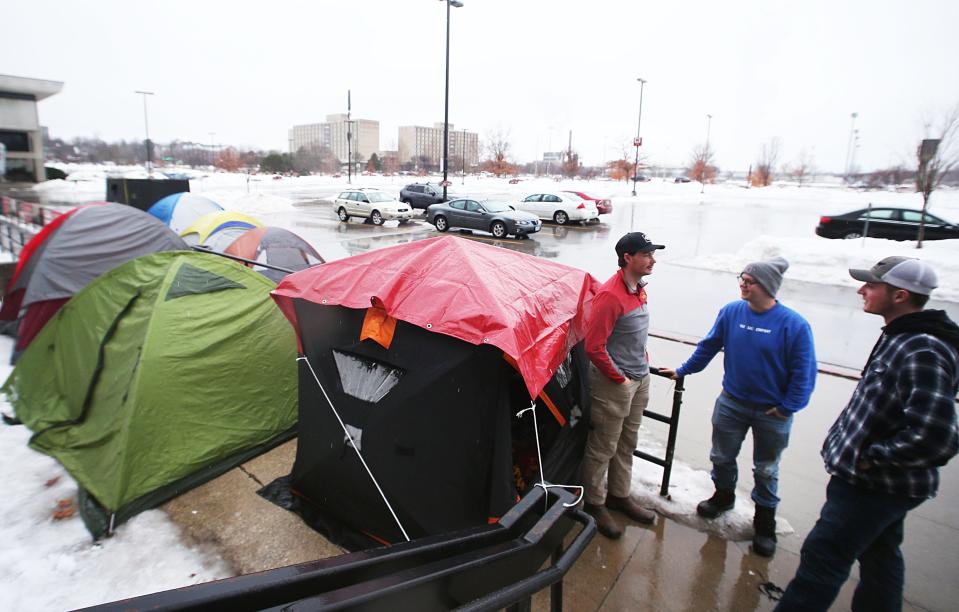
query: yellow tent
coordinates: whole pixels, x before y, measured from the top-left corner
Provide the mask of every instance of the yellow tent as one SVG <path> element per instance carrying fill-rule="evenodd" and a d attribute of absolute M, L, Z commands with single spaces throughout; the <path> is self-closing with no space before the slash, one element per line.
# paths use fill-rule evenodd
<path fill-rule="evenodd" d="M 232 211 L 220 211 L 203 215 L 183 231 L 180 235 L 188 245 L 204 245 L 215 251 L 222 252 L 241 234 L 250 229 L 263 226 L 261 222 L 247 215 Z"/>

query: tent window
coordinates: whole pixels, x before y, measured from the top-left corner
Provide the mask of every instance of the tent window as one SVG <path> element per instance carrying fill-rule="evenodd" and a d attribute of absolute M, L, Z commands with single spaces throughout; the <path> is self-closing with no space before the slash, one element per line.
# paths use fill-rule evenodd
<path fill-rule="evenodd" d="M 572 377 L 572 367 L 571 363 L 572 357 L 571 351 L 557 369 L 554 375 L 556 380 L 560 387 L 565 389 L 569 383 Z"/>
<path fill-rule="evenodd" d="M 374 403 L 379 401 L 399 383 L 405 372 L 392 366 L 384 364 L 368 358 L 333 350 L 334 357 L 342 387 L 345 393 L 361 400 Z"/>
<path fill-rule="evenodd" d="M 241 289 L 246 288 L 243 284 L 221 276 L 213 272 L 184 263 L 177 272 L 166 295 L 166 301 L 190 295 L 195 295 L 236 288 Z"/>

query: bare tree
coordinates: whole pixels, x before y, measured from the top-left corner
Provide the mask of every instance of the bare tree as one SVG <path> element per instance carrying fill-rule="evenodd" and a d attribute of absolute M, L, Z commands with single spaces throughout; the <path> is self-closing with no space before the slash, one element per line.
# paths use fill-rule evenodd
<path fill-rule="evenodd" d="M 790 169 L 789 174 L 793 179 L 797 181 L 799 188 L 810 178 L 815 169 L 813 163 L 813 159 L 812 155 L 805 147 L 800 153 L 797 159 Z"/>
<path fill-rule="evenodd" d="M 646 156 L 642 153 L 639 154 L 639 164 L 634 163 L 634 153 L 632 150 L 632 140 L 622 142 L 620 156 L 616 159 L 608 161 L 606 164 L 608 175 L 614 180 L 618 181 L 620 180 L 627 181 L 631 180 L 631 177 L 637 174 L 639 169 L 643 167 L 646 161 Z"/>
<path fill-rule="evenodd" d="M 925 230 L 925 214 L 928 208 L 930 196 L 941 183 L 943 179 L 959 162 L 959 143 L 957 137 L 959 130 L 959 103 L 949 112 L 944 114 L 938 125 L 927 125 L 926 137 L 920 144 L 917 150 L 918 166 L 916 174 L 916 187 L 923 197 L 923 204 L 917 241 L 917 248 L 921 248 Z"/>
<path fill-rule="evenodd" d="M 582 165 L 579 159 L 578 153 L 575 152 L 570 149 L 565 152 L 563 156 L 562 171 L 567 178 L 573 178 L 579 175 Z"/>
<path fill-rule="evenodd" d="M 242 161 L 239 154 L 235 148 L 231 147 L 228 147 L 223 150 L 215 161 L 215 167 L 228 172 L 236 172 L 242 165 Z"/>
<path fill-rule="evenodd" d="M 687 176 L 692 180 L 703 183 L 707 181 L 711 183 L 715 182 L 716 172 L 716 168 L 713 164 L 714 158 L 714 154 L 713 150 L 709 149 L 704 145 L 699 145 L 692 150 L 690 160 L 690 166 L 687 172 Z"/>
<path fill-rule="evenodd" d="M 496 129 L 488 132 L 485 144 L 486 155 L 487 159 L 482 162 L 481 166 L 483 170 L 490 172 L 498 177 L 507 174 L 516 174 L 517 168 L 514 164 L 510 162 L 510 152 L 511 146 L 508 130 Z"/>
<path fill-rule="evenodd" d="M 777 137 L 772 139 L 767 143 L 762 146 L 759 158 L 752 173 L 752 181 L 754 186 L 767 186 L 771 184 L 775 168 L 779 160 L 781 145 L 781 140 Z"/>

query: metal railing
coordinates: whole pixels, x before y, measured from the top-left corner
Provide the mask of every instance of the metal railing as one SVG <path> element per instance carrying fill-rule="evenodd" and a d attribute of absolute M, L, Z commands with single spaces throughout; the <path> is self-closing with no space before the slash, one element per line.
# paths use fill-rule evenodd
<path fill-rule="evenodd" d="M 547 493 L 537 485 L 497 522 L 444 535 L 426 537 L 388 547 L 356 552 L 340 556 L 127 599 L 88 608 L 95 611 L 159 610 L 236 611 L 271 609 L 298 610 L 414 610 L 423 611 L 457 609 L 473 611 L 490 611 L 512 606 L 528 609 L 533 594 L 550 586 L 551 610 L 562 611 L 562 580 L 594 536 L 597 528 L 591 516 L 570 506 L 576 497 L 560 488 Z M 541 567 L 548 558 L 553 560 L 547 568 Z"/>
<path fill-rule="evenodd" d="M 26 202 L 0 195 L 0 250 L 11 253 L 16 259 L 22 249 L 34 235 L 61 212 L 45 206 L 30 202 Z"/>
<path fill-rule="evenodd" d="M 634 456 L 661 466 L 664 470 L 660 488 L 660 495 L 669 499 L 668 490 L 677 437 L 684 386 L 684 377 L 679 377 L 675 382 L 671 411 L 669 415 L 660 414 L 647 409 L 643 412 L 644 417 L 667 424 L 669 428 L 668 432 L 665 457 L 658 457 L 637 449 L 632 452 Z M 668 378 L 669 376 L 660 372 L 660 368 L 650 367 L 650 374 Z"/>

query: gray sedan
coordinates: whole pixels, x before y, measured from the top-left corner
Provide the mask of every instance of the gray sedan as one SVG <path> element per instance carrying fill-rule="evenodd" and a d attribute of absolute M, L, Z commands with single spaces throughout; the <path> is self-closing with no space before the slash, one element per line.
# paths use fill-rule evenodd
<path fill-rule="evenodd" d="M 490 232 L 495 238 L 503 238 L 510 234 L 521 237 L 540 231 L 543 223 L 533 214 L 516 210 L 506 203 L 494 201 L 479 201 L 463 198 L 431 205 L 427 209 L 427 220 L 441 232 L 445 232 L 451 227 L 457 227 Z"/>

